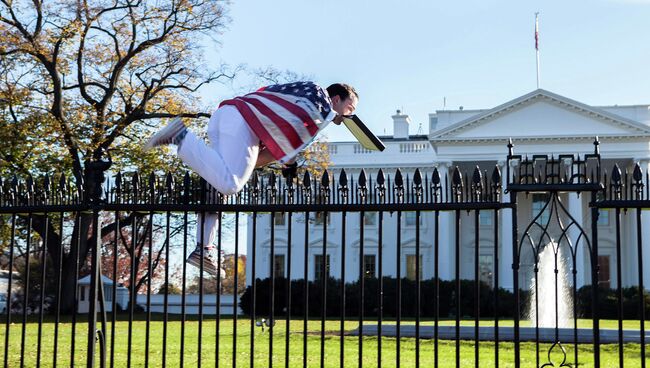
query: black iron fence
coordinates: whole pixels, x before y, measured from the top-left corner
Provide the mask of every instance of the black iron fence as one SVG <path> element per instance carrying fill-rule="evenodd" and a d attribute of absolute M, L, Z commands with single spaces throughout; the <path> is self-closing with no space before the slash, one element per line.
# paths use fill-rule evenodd
<path fill-rule="evenodd" d="M 0 312 L 4 313 L 3 366 L 286 366 L 518 366 L 645 366 L 645 317 L 650 301 L 643 282 L 649 276 L 642 262 L 650 251 L 646 208 L 650 208 L 648 175 L 638 163 L 603 164 L 596 141 L 592 155 L 529 156 L 514 155 L 512 143 L 506 160 L 464 172 L 452 165 L 406 171 L 363 170 L 327 172 L 320 177 L 281 178 L 255 175 L 246 188 L 235 196 L 222 196 L 197 178 L 117 173 L 105 179 L 106 163 L 94 163 L 76 177 L 13 178 L 0 182 L 0 269 Z M 204 260 L 197 269 L 182 262 L 204 237 L 207 214 L 217 214 L 215 243 L 219 272 L 209 274 Z"/>

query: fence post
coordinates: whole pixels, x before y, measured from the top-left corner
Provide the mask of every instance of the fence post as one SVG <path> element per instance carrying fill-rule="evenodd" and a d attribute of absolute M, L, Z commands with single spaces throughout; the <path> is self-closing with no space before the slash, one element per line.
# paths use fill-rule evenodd
<path fill-rule="evenodd" d="M 99 214 L 102 202 L 102 185 L 105 179 L 104 172 L 110 167 L 111 163 L 99 160 L 85 163 L 85 178 L 86 185 L 84 189 L 86 192 L 84 199 L 86 203 L 92 210 L 93 215 L 92 226 L 91 253 L 91 271 L 90 296 L 88 326 L 87 355 L 87 367 L 95 367 L 95 341 L 96 335 L 99 340 L 100 346 L 100 366 L 105 367 L 105 334 L 106 330 L 105 321 L 106 321 L 105 314 L 103 288 L 99 263 L 99 258 L 101 247 L 100 225 Z M 102 329 L 97 331 L 97 301 L 98 295 L 101 300 L 102 324 Z"/>

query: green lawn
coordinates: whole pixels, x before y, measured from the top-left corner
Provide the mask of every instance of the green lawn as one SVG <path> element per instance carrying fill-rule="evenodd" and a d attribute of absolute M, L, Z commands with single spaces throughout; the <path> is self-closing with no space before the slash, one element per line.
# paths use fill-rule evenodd
<path fill-rule="evenodd" d="M 218 342 L 216 338 L 217 322 L 212 318 L 205 318 L 202 324 L 201 367 L 215 367 L 215 346 L 219 344 L 219 367 L 231 367 L 233 363 L 234 324 L 231 318 L 221 319 Z M 340 363 L 340 321 L 330 320 L 326 322 L 325 353 L 325 367 L 338 367 Z M 139 316 L 140 320 L 134 322 L 131 349 L 131 366 L 136 367 L 145 367 L 146 325 L 145 316 Z M 198 321 L 192 320 L 185 323 L 184 351 L 183 362 L 186 367 L 196 367 L 199 359 Z M 166 365 L 170 367 L 181 366 L 181 323 L 176 316 L 168 325 Z M 290 344 L 289 367 L 303 367 L 303 320 L 292 320 L 290 324 Z M 241 318 L 237 324 L 237 367 L 250 367 L 250 320 Z M 162 367 L 163 357 L 163 322 L 155 320 L 150 323 L 149 367 Z M 126 367 L 128 353 L 128 321 L 122 320 L 128 316 L 122 316 L 116 324 L 114 367 Z M 56 357 L 58 367 L 70 367 L 71 331 L 71 322 L 67 319 L 59 325 L 59 345 Z M 308 367 L 320 366 L 320 320 L 313 320 L 308 322 Z M 255 327 L 255 367 L 269 367 L 269 331 Z M 285 321 L 278 321 L 273 333 L 273 367 L 285 367 Z M 27 324 L 25 350 L 25 366 L 30 367 L 36 366 L 37 359 L 38 323 L 31 321 Z M 41 366 L 48 367 L 53 365 L 54 323 L 49 319 L 43 326 Z M 13 323 L 10 329 L 9 356 L 9 367 L 20 366 L 22 323 Z M 77 326 L 75 341 L 75 366 L 85 366 L 87 326 L 82 320 Z M 377 367 L 378 351 L 378 337 L 363 337 L 363 367 Z M 416 346 L 414 338 L 402 338 L 400 349 L 400 361 L 403 366 L 414 367 L 416 362 Z M 439 341 L 439 367 L 454 367 L 456 347 L 455 341 Z M 359 338 L 354 336 L 344 336 L 345 366 L 358 366 Z M 382 341 L 382 367 L 396 367 L 396 339 L 384 337 Z M 618 367 L 618 345 L 601 345 L 601 367 Z M 640 344 L 626 344 L 624 351 L 625 367 L 641 367 Z M 495 367 L 495 344 L 490 342 L 480 343 L 480 366 L 485 367 Z M 434 366 L 434 342 L 430 340 L 420 340 L 420 362 L 422 366 Z M 514 351 L 512 343 L 499 343 L 499 367 L 513 367 Z M 462 340 L 460 348 L 461 367 L 474 366 L 474 342 Z M 521 367 L 535 367 L 535 343 L 521 343 Z M 580 367 L 593 367 L 593 350 L 591 345 L 581 345 L 578 350 Z M 540 364 L 545 363 L 550 344 L 540 344 Z M 574 362 L 574 345 L 566 346 L 567 351 L 567 362 Z M 617 328 L 617 321 L 601 321 L 602 328 Z M 624 328 L 638 329 L 639 321 L 625 321 Z M 352 330 L 358 327 L 358 321 L 346 321 L 345 330 Z M 0 323 L 0 341 L 4 347 L 5 335 L 5 325 Z M 589 327 L 592 322 L 582 319 L 578 324 L 582 327 Z M 512 325 L 512 321 L 501 321 L 500 326 Z M 111 323 L 108 327 L 109 357 Z M 493 325 L 493 321 L 482 321 L 481 325 Z M 453 325 L 455 321 L 445 321 L 440 324 Z M 473 321 L 463 321 L 463 325 L 473 325 Z M 561 357 L 556 356 L 556 367 L 561 362 Z M 423 325 L 433 325 L 432 321 L 424 321 Z M 4 349 L 0 353 L 4 360 Z M 406 325 L 414 322 L 405 320 Z M 370 319 L 365 324 L 373 324 Z"/>

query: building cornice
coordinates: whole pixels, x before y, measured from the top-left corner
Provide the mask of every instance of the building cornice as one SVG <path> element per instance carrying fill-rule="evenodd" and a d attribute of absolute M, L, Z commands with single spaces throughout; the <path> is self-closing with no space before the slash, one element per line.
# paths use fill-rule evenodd
<path fill-rule="evenodd" d="M 558 135 L 554 136 L 518 136 L 506 137 L 502 136 L 494 137 L 466 137 L 432 138 L 431 142 L 438 145 L 446 143 L 452 144 L 465 143 L 500 143 L 505 142 L 509 138 L 517 142 L 556 142 L 579 141 L 593 141 L 596 137 L 592 135 L 575 135 L 571 136 L 563 135 Z M 599 135 L 598 137 L 600 141 L 636 141 L 650 139 L 650 133 L 645 134 L 629 135 Z"/>
<path fill-rule="evenodd" d="M 633 131 L 629 134 L 650 134 L 650 127 L 627 118 L 611 113 L 599 108 L 590 106 L 579 102 L 553 93 L 542 89 L 538 89 L 527 94 L 479 114 L 468 118 L 438 131 L 430 133 L 431 141 L 438 141 L 445 138 L 449 139 L 461 132 L 480 124 L 493 119 L 500 115 L 507 114 L 515 110 L 533 103 L 540 100 L 544 100 L 567 109 L 575 111 L 583 115 L 605 121 L 611 124 L 620 126 Z"/>

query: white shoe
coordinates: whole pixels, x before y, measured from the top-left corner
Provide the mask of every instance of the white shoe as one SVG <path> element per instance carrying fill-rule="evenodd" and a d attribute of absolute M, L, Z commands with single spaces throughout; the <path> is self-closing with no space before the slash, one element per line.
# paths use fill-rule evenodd
<path fill-rule="evenodd" d="M 176 117 L 169 123 L 150 138 L 145 145 L 145 150 L 149 150 L 153 148 L 158 146 L 172 144 L 176 144 L 180 143 L 179 141 L 183 138 L 187 131 L 186 127 L 183 123 L 180 118 Z"/>
<path fill-rule="evenodd" d="M 186 261 L 187 263 L 196 267 L 200 269 L 203 262 L 203 271 L 204 271 L 213 276 L 217 276 L 219 271 L 219 258 L 216 247 L 212 246 L 204 247 L 203 250 L 203 259 L 201 256 L 201 245 L 197 243 L 197 246 L 193 252 L 190 255 Z"/>

